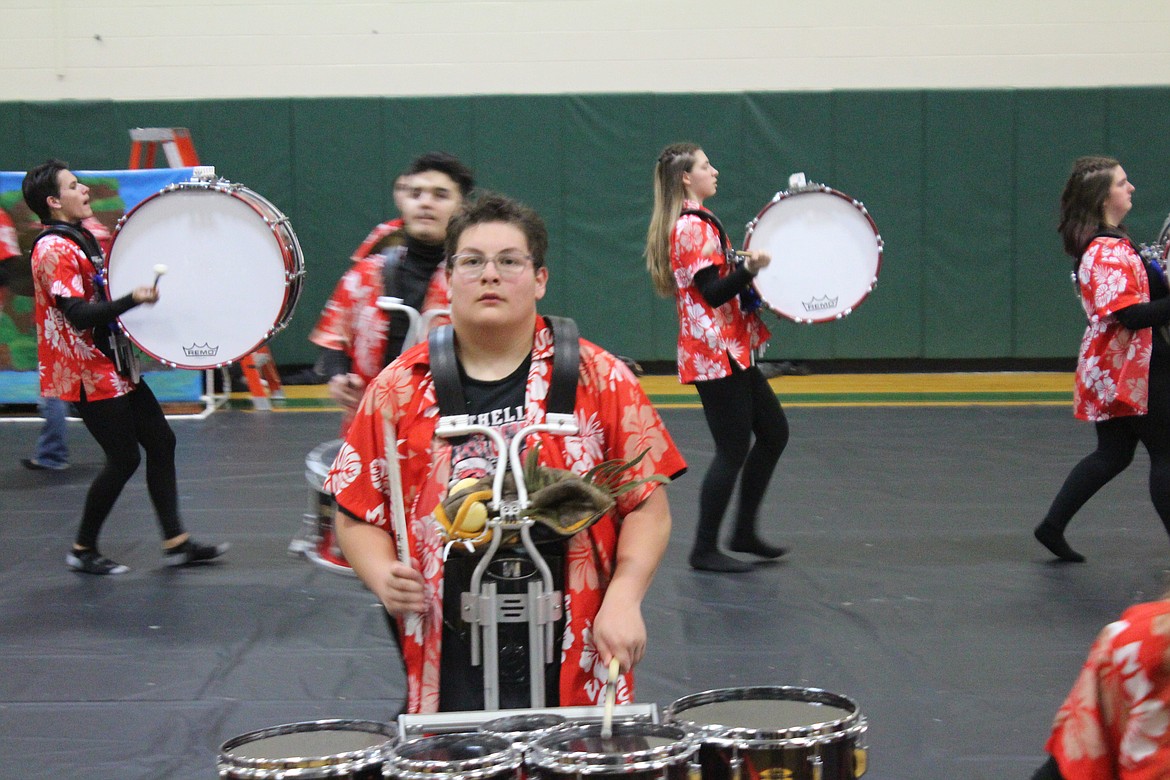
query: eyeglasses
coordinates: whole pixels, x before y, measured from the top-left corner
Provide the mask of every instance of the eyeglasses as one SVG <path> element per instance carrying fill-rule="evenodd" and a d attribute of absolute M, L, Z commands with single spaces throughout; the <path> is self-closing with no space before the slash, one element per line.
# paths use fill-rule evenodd
<path fill-rule="evenodd" d="M 516 253 L 503 253 L 490 258 L 474 253 L 462 253 L 452 256 L 451 261 L 453 270 L 465 278 L 472 280 L 479 279 L 485 271 L 489 262 L 494 264 L 500 276 L 505 279 L 511 280 L 517 278 L 533 259 L 531 255 Z"/>

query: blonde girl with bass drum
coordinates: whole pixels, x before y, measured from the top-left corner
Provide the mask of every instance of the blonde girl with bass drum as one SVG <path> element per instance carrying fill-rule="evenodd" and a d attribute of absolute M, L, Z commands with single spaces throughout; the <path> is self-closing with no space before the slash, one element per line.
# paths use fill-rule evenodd
<path fill-rule="evenodd" d="M 698 529 L 688 563 L 697 570 L 733 573 L 751 571 L 752 565 L 718 550 L 719 529 L 738 481 L 739 493 L 729 550 L 774 560 L 787 551 L 764 541 L 757 533 L 758 512 L 776 464 L 788 441 L 789 429 L 784 412 L 754 358 L 770 334 L 755 310 L 750 312 L 741 299 L 751 288 L 755 274 L 772 260 L 766 252 L 752 250 L 740 264 L 717 219 L 702 204 L 717 193 L 718 172 L 699 145 L 679 142 L 666 147 L 656 161 L 654 177 L 654 206 L 647 237 L 645 256 L 655 290 L 664 297 L 675 297 L 679 319 L 678 372 L 681 383 L 695 385 L 715 444 L 715 455 L 702 483 Z"/>

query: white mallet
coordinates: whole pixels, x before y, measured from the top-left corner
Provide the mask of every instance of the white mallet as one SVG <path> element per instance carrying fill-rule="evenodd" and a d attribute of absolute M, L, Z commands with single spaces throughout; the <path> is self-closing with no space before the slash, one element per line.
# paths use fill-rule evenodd
<path fill-rule="evenodd" d="M 155 274 L 155 278 L 153 286 L 157 288 L 160 278 L 168 272 L 168 266 L 160 263 L 153 266 L 153 270 Z"/>

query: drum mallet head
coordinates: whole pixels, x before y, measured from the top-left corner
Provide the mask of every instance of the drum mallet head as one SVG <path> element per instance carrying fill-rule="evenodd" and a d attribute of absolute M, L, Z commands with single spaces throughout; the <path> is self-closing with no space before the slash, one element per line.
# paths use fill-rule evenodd
<path fill-rule="evenodd" d="M 168 266 L 160 263 L 153 266 L 153 270 L 155 274 L 154 287 L 157 287 L 160 278 L 168 272 Z"/>

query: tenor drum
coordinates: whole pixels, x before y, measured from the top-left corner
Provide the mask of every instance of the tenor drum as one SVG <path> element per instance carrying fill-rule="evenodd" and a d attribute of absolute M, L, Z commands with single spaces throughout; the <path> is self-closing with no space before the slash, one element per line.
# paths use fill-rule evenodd
<path fill-rule="evenodd" d="M 506 715 L 484 722 L 478 727 L 481 732 L 500 736 L 515 744 L 526 745 L 538 739 L 553 728 L 564 724 L 566 720 L 563 716 L 546 712 Z"/>
<path fill-rule="evenodd" d="M 282 780 L 289 778 L 312 780 L 319 778 L 348 778 L 354 780 L 381 780 L 385 753 L 393 744 L 395 732 L 391 725 L 372 721 L 331 719 L 289 724 L 253 732 L 229 740 L 221 746 L 218 761 L 219 777 L 234 780 Z"/>
<path fill-rule="evenodd" d="M 670 704 L 664 720 L 699 730 L 703 737 L 699 753 L 703 780 L 744 780 L 767 777 L 781 777 L 793 780 L 853 780 L 863 775 L 866 769 L 866 750 L 863 740 L 868 725 L 852 699 L 822 690 L 796 687 L 751 687 L 713 690 L 684 697 Z"/>
<path fill-rule="evenodd" d="M 666 725 L 633 721 L 612 723 L 612 736 L 606 739 L 601 736 L 602 723 L 568 724 L 552 729 L 532 743 L 525 761 L 528 777 L 543 780 L 568 780 L 585 776 L 618 780 L 686 780 L 690 763 L 699 748 L 699 734 L 677 725 Z"/>
<path fill-rule="evenodd" d="M 522 757 L 509 740 L 497 735 L 481 733 L 457 733 L 428 736 L 401 743 L 390 750 L 386 758 L 384 777 L 400 780 L 518 780 Z"/>
<path fill-rule="evenodd" d="M 124 331 L 143 352 L 169 366 L 188 369 L 216 368 L 245 357 L 263 345 L 290 320 L 301 289 L 304 272 L 302 250 L 287 218 L 270 202 L 244 186 L 221 181 L 189 181 L 172 185 L 140 202 L 119 221 L 108 258 L 108 291 L 113 300 L 137 288 L 154 284 L 158 263 L 168 267 L 158 283 L 160 298 L 156 304 L 136 307 L 118 318 Z"/>
<path fill-rule="evenodd" d="M 744 248 L 768 251 L 772 260 L 756 277 L 755 286 L 765 305 L 777 315 L 802 323 L 826 322 L 846 316 L 866 298 L 877 282 L 884 245 L 875 223 L 862 203 L 825 185 L 807 185 L 800 188 L 778 193 L 748 225 Z"/>
<path fill-rule="evenodd" d="M 332 494 L 326 491 L 324 485 L 332 465 L 343 443 L 340 438 L 322 443 L 309 452 L 305 459 L 305 477 L 308 484 L 308 510 L 305 514 L 301 532 L 290 546 L 290 551 L 302 554 L 315 564 L 334 572 L 354 575 L 339 546 L 334 530 L 334 519 L 336 504 Z"/>

